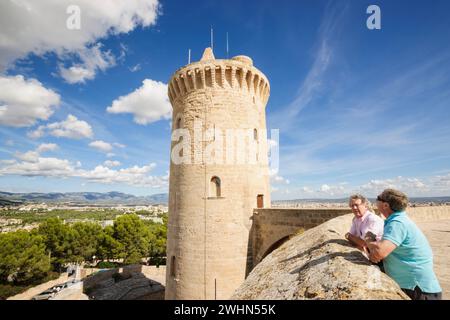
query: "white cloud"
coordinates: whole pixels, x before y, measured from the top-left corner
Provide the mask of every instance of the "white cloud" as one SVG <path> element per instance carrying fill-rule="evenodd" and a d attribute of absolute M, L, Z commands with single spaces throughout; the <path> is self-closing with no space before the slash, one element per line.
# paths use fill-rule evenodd
<path fill-rule="evenodd" d="M 0 175 L 6 175 L 37 176 L 60 177 L 69 177 L 75 175 L 75 170 L 72 164 L 68 160 L 64 160 L 55 158 L 46 158 L 39 157 L 31 159 L 27 159 L 21 162 L 17 162 L 4 167 L 0 167 Z M 30 152 L 24 153 L 29 154 Z"/>
<path fill-rule="evenodd" d="M 110 167 L 114 167 L 122 165 L 120 164 L 122 163 L 116 160 L 106 160 L 103 164 L 105 165 L 103 166 Z"/>
<path fill-rule="evenodd" d="M 47 144 L 42 144 L 35 150 L 39 153 L 41 153 L 49 151 L 53 151 L 57 149 L 59 147 L 56 144 L 52 143 L 45 143 Z"/>
<path fill-rule="evenodd" d="M 98 140 L 90 143 L 89 146 L 98 150 L 102 152 L 108 153 L 108 152 L 112 151 L 113 148 L 111 144 L 103 141 L 102 140 Z"/>
<path fill-rule="evenodd" d="M 404 192 L 415 195 L 421 192 L 426 192 L 430 190 L 430 186 L 427 186 L 424 182 L 417 178 L 408 178 L 400 176 L 395 178 L 390 179 L 378 180 L 372 180 L 367 183 L 360 186 L 359 189 L 364 192 L 373 195 L 378 194 L 384 190 L 384 189 L 391 188 L 402 190 Z"/>
<path fill-rule="evenodd" d="M 102 52 L 100 42 L 92 47 L 83 49 L 78 53 L 81 63 L 74 64 L 73 66 L 66 68 L 60 64 L 59 69 L 61 77 L 67 82 L 71 84 L 78 83 L 85 83 L 86 80 L 90 80 L 94 79 L 96 74 L 99 70 L 104 71 L 108 68 L 115 66 L 116 62 L 114 57 L 110 51 Z"/>
<path fill-rule="evenodd" d="M 26 80 L 23 76 L 19 75 L 15 76 L 6 76 L 0 75 L 0 125 L 16 127 L 23 127 L 32 126 L 38 120 L 47 120 L 53 114 L 54 110 L 60 103 L 60 96 L 52 90 L 45 88 L 37 79 L 30 79 Z"/>
<path fill-rule="evenodd" d="M 144 125 L 163 119 L 169 119 L 171 115 L 171 107 L 167 93 L 167 84 L 149 79 L 145 79 L 142 86 L 126 96 L 122 96 L 113 101 L 112 105 L 107 108 L 107 112 L 114 113 L 132 113 L 134 116 L 134 121 L 139 124 Z"/>
<path fill-rule="evenodd" d="M 120 148 L 124 148 L 127 147 L 123 144 L 117 143 L 113 143 L 114 146 Z"/>
<path fill-rule="evenodd" d="M 271 176 L 271 182 L 277 184 L 290 184 L 290 181 L 281 176 L 277 174 L 275 174 Z"/>
<path fill-rule="evenodd" d="M 28 163 L 35 163 L 39 161 L 40 155 L 42 153 L 49 151 L 53 151 L 57 149 L 59 147 L 55 144 L 51 143 L 46 143 L 48 144 L 42 144 L 37 147 L 34 151 L 28 151 L 23 153 L 19 152 L 15 152 L 14 156 L 18 159 Z"/>
<path fill-rule="evenodd" d="M 13 159 L 7 159 L 5 160 L 0 160 L 0 164 L 9 165 L 16 163 L 17 161 Z M 0 174 L 1 176 L 1 172 Z"/>
<path fill-rule="evenodd" d="M 135 72 L 141 70 L 141 66 L 142 65 L 138 64 L 134 66 L 129 68 L 129 69 L 131 72 Z"/>
<path fill-rule="evenodd" d="M 82 0 L 42 0 L 38 1 L 32 0 L 15 0 L 13 1 L 0 1 L 0 69 L 4 68 L 19 58 L 24 58 L 31 52 L 37 55 L 42 55 L 48 52 L 55 52 L 58 56 L 63 57 L 69 53 L 77 53 L 82 55 L 87 46 L 109 36 L 129 32 L 139 26 L 146 27 L 155 24 L 159 11 L 159 4 L 157 0 L 104 0 L 100 1 Z M 69 5 L 78 5 L 81 11 L 81 28 L 77 30 L 69 30 L 66 23 L 70 15 L 65 12 Z M 71 79 L 75 80 L 76 70 L 72 70 Z M 78 71 L 79 80 L 82 72 Z"/>
<path fill-rule="evenodd" d="M 62 137 L 74 139 L 91 138 L 93 137 L 93 133 L 92 128 L 87 122 L 80 120 L 76 117 L 70 114 L 67 119 L 61 122 L 57 122 L 49 124 L 44 126 L 40 126 L 35 130 L 27 134 L 31 138 L 39 138 L 47 134 L 57 137 Z"/>
<path fill-rule="evenodd" d="M 93 182 L 104 183 L 108 184 L 113 183 L 118 183 L 146 187 L 144 186 L 158 187 L 165 186 L 168 182 L 168 176 L 157 177 L 149 175 L 156 165 L 153 163 L 141 167 L 135 166 L 128 168 L 116 170 L 100 165 L 89 171 L 80 172 L 80 177 L 87 179 Z"/>
<path fill-rule="evenodd" d="M 29 151 L 24 153 L 18 152 L 15 153 L 15 157 L 25 162 L 37 162 L 39 157 L 39 153 L 35 151 Z"/>
<path fill-rule="evenodd" d="M 87 181 L 106 184 L 117 183 L 141 187 L 151 187 L 158 188 L 168 186 L 168 174 L 163 176 L 154 176 L 150 175 L 151 171 L 157 166 L 153 163 L 142 166 L 136 166 L 115 170 L 107 167 L 106 165 L 116 166 L 121 164 L 117 161 L 105 162 L 105 165 L 98 165 L 92 170 L 87 170 L 80 168 L 82 164 L 78 161 L 74 163 L 68 160 L 64 159 L 40 157 L 36 151 L 30 151 L 23 153 L 16 153 L 16 157 L 21 161 L 19 162 L 13 159 L 4 160 L 0 160 L 0 176 L 5 175 L 15 175 L 31 177 L 37 176 L 66 178 L 75 177 L 88 180 Z"/>

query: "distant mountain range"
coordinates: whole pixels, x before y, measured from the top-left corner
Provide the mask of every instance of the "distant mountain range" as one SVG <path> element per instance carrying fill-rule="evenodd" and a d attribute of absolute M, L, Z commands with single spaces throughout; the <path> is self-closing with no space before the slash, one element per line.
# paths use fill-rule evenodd
<path fill-rule="evenodd" d="M 119 192 L 109 192 L 105 193 L 91 192 L 50 193 L 19 193 L 1 192 L 0 190 L 0 206 L 11 205 L 17 204 L 40 203 L 44 202 L 50 204 L 50 203 L 57 204 L 83 204 L 116 205 L 120 204 L 131 205 L 147 205 L 158 204 L 167 205 L 168 201 L 168 193 L 149 195 L 151 196 L 136 196 Z"/>
<path fill-rule="evenodd" d="M 48 193 L 13 193 L 0 191 L 0 206 L 27 204 L 30 203 L 40 203 L 44 202 L 50 204 L 68 204 L 81 205 L 85 204 L 94 205 L 117 205 L 121 204 L 128 205 L 150 205 L 157 204 L 168 205 L 168 193 L 149 195 L 151 196 L 136 196 L 114 191 L 105 193 L 93 192 Z M 271 202 L 275 204 L 282 203 L 347 203 L 349 198 L 342 198 L 340 199 L 303 199 L 281 200 L 274 200 Z M 450 203 L 450 197 L 414 197 L 409 199 L 411 203 Z M 375 199 L 368 199 L 372 202 L 375 202 Z"/>

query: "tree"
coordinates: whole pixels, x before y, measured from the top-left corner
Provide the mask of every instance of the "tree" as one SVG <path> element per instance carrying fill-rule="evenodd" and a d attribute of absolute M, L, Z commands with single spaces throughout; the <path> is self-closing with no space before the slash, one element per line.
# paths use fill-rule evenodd
<path fill-rule="evenodd" d="M 99 242 L 99 246 L 97 254 L 100 260 L 104 260 L 123 258 L 122 252 L 124 251 L 122 244 L 114 238 L 114 230 L 113 226 L 106 226 L 103 230 L 100 241 Z"/>
<path fill-rule="evenodd" d="M 163 217 L 163 224 L 159 223 L 149 222 L 149 230 L 151 234 L 151 238 L 149 244 L 149 255 L 151 260 L 154 261 L 159 262 L 162 258 L 166 256 L 166 250 L 167 228 L 167 216 Z"/>
<path fill-rule="evenodd" d="M 148 256 L 149 244 L 151 235 L 148 229 L 140 218 L 134 214 L 128 214 L 116 218 L 113 227 L 113 236 L 121 245 L 121 250 L 120 254 L 124 259 L 124 263 L 127 264 L 139 263 L 142 258 Z"/>
<path fill-rule="evenodd" d="M 83 261 L 91 261 L 93 256 L 97 255 L 102 238 L 103 234 L 103 231 L 100 225 L 90 222 L 83 223 L 79 222 L 74 224 L 70 227 L 73 233 L 73 238 L 71 242 L 71 247 L 72 257 L 70 257 L 71 260 L 79 263 Z"/>
<path fill-rule="evenodd" d="M 0 281 L 4 283 L 7 282 L 12 282 L 16 284 L 24 284 L 38 281 L 46 276 L 51 268 L 50 259 L 46 251 L 45 245 L 43 237 L 26 231 L 18 231 L 2 234 L 0 234 Z"/>
<path fill-rule="evenodd" d="M 73 231 L 58 218 L 49 218 L 42 223 L 37 230 L 37 234 L 41 235 L 43 238 L 48 252 L 51 258 L 51 262 L 54 267 L 54 271 L 59 271 L 61 265 L 67 262 L 70 262 L 71 258 L 73 258 L 73 247 L 70 243 L 73 241 L 74 235 Z"/>

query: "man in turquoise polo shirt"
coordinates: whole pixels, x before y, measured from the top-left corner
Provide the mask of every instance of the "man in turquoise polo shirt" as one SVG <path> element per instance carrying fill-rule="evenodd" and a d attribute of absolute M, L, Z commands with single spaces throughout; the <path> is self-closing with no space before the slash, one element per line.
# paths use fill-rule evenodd
<path fill-rule="evenodd" d="M 386 189 L 377 198 L 377 206 L 379 211 L 386 219 L 384 223 L 384 233 L 381 241 L 368 243 L 368 247 L 370 251 L 369 259 L 377 264 L 382 259 L 386 274 L 396 281 L 404 292 L 413 300 L 442 300 L 442 291 L 433 269 L 433 256 L 431 248 L 425 236 L 417 226 L 407 215 L 405 211 L 408 204 L 408 199 L 406 195 L 398 190 L 390 189 Z"/>

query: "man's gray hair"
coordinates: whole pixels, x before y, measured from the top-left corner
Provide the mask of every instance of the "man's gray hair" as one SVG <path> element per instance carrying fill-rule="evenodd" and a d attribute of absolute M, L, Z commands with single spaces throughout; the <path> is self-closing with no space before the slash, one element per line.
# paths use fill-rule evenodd
<path fill-rule="evenodd" d="M 352 200 L 357 200 L 357 199 L 361 200 L 361 203 L 366 205 L 368 208 L 370 205 L 370 203 L 366 197 L 360 194 L 354 194 L 350 196 L 348 204 L 349 204 L 350 207 L 351 205 Z"/>

